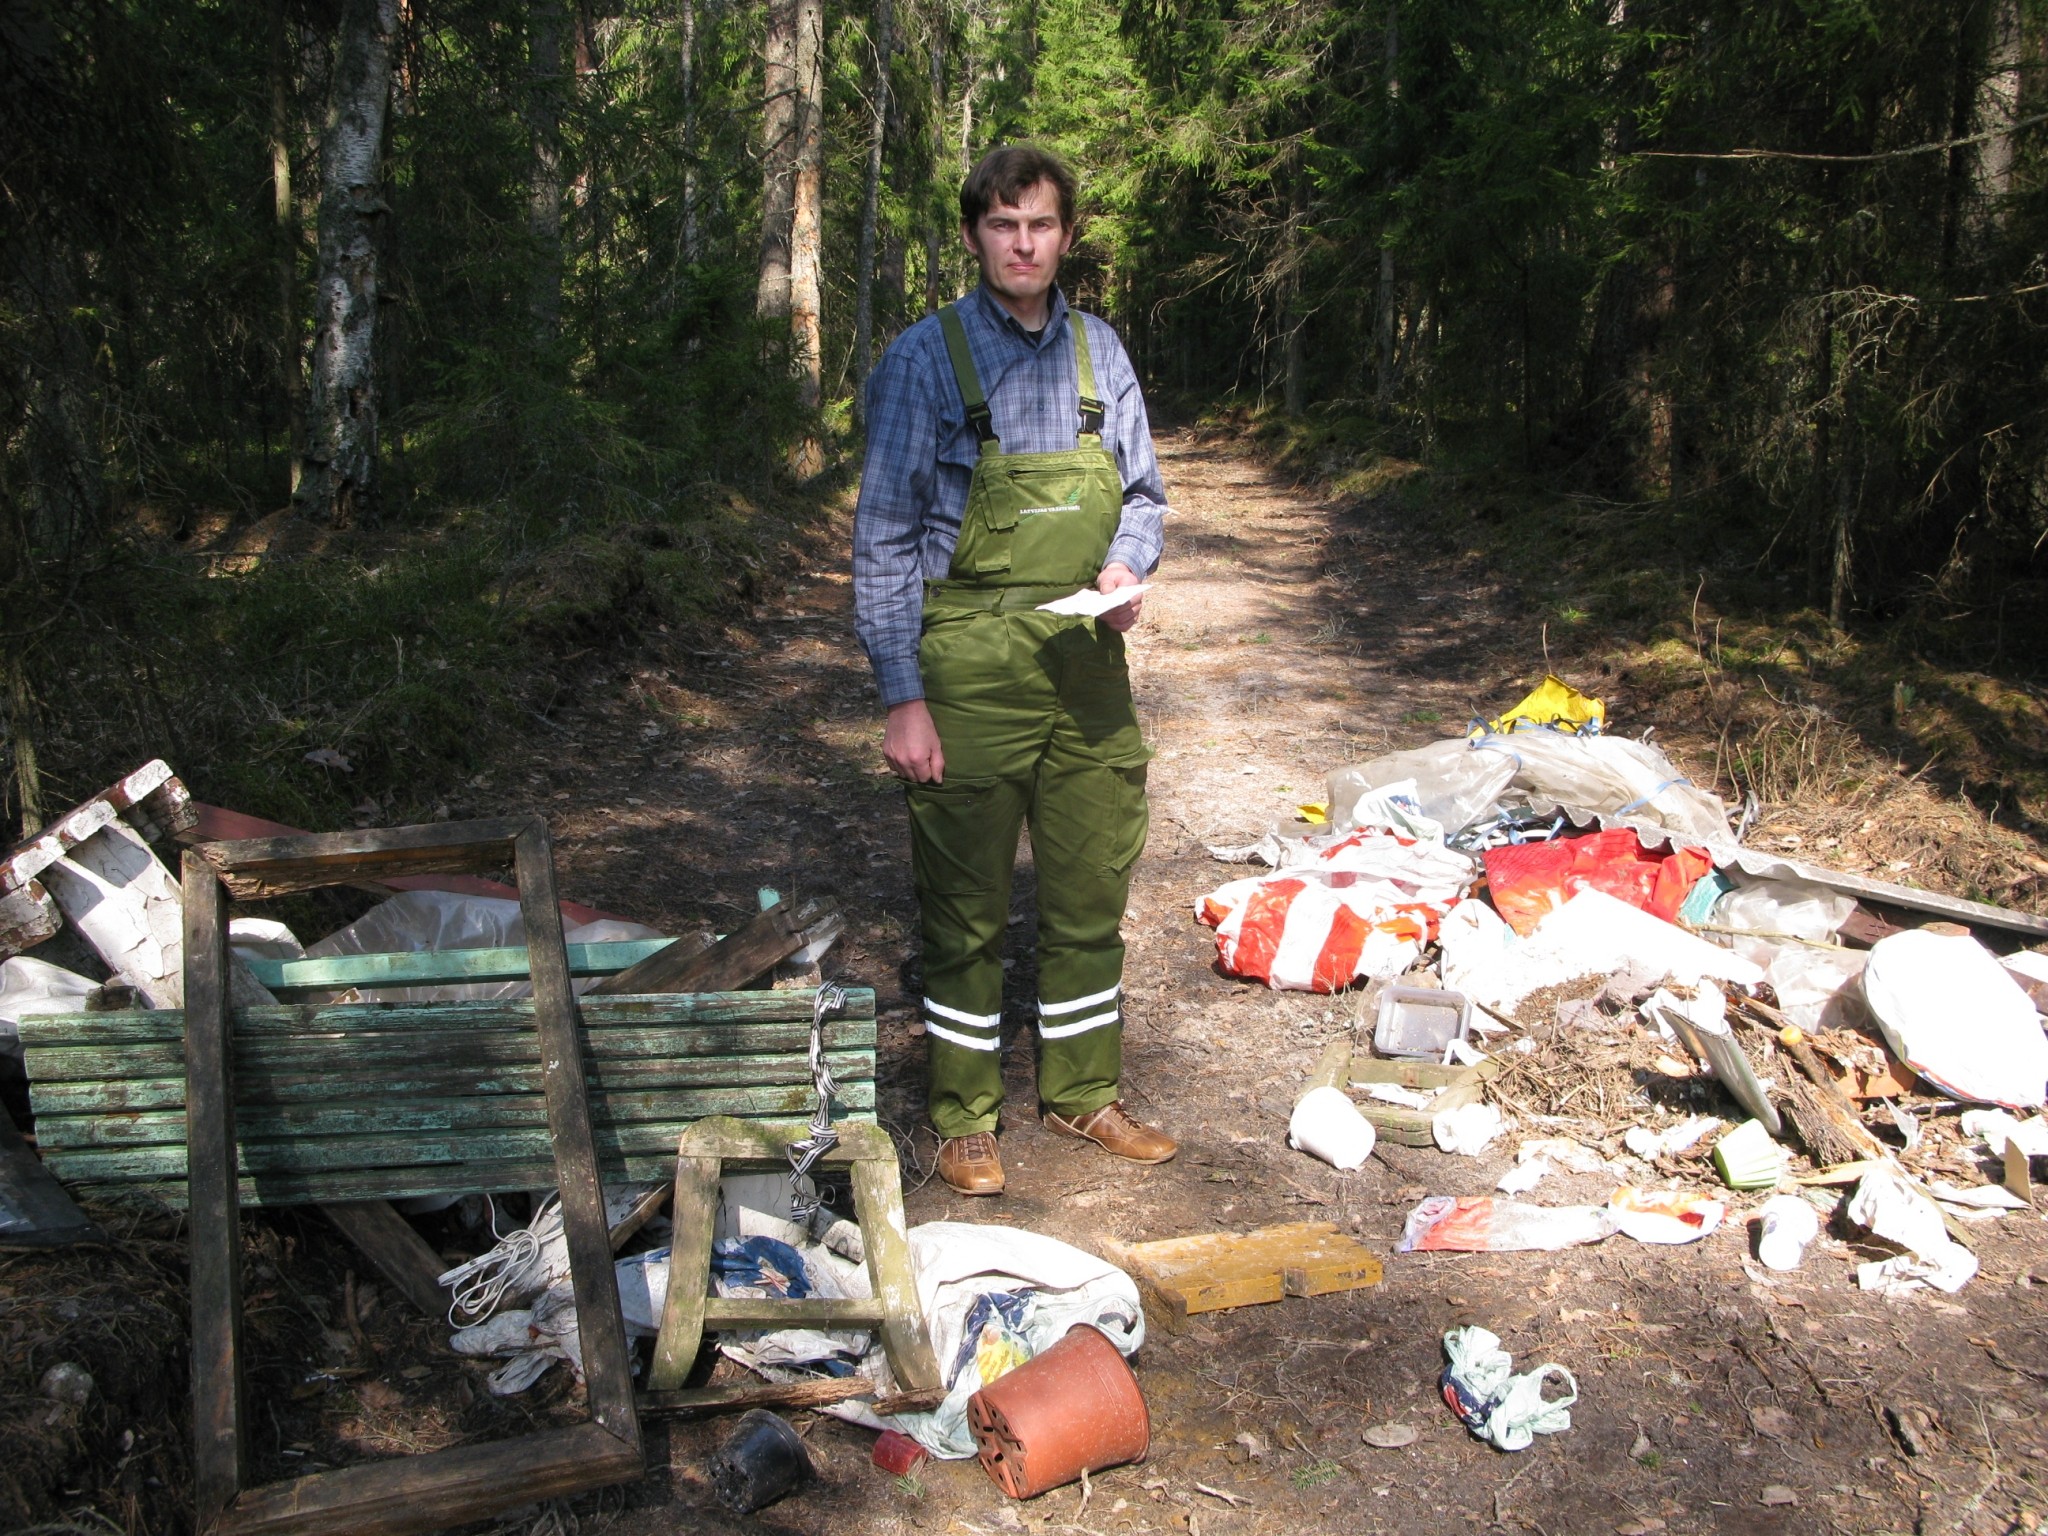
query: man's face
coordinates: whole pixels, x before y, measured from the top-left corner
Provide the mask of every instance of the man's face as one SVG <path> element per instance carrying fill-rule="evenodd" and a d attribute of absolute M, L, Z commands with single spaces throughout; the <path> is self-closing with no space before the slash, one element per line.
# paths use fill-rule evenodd
<path fill-rule="evenodd" d="M 1000 203 L 991 206 L 973 226 L 962 224 L 963 240 L 978 260 L 983 281 L 1009 309 L 1038 312 L 1056 278 L 1059 262 L 1072 243 L 1073 231 L 1062 224 L 1057 188 L 1043 179 L 1025 190 L 1016 204 Z"/>

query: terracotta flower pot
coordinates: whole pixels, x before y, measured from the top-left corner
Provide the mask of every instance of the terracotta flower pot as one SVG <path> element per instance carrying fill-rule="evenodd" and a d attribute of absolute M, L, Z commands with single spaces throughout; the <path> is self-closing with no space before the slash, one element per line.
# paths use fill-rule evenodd
<path fill-rule="evenodd" d="M 1137 1379 L 1113 1343 L 1097 1327 L 1077 1324 L 1054 1346 L 975 1393 L 968 1401 L 968 1420 L 984 1470 L 1011 1498 L 1029 1498 L 1076 1480 L 1082 1474 L 1143 1459 L 1149 1448 L 1149 1415 Z"/>

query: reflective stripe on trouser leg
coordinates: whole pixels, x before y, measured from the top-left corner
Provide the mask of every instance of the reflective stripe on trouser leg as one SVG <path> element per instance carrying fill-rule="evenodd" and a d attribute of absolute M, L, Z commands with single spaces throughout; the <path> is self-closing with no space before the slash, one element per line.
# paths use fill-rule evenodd
<path fill-rule="evenodd" d="M 1125 953 L 1121 930 L 1133 868 L 1144 844 L 1148 821 L 1144 796 L 1146 756 L 1129 690 L 1121 635 L 1092 625 L 1062 636 L 1061 708 L 1034 784 L 1029 814 L 1039 910 L 1040 1043 L 1038 1081 L 1041 1109 L 1069 1116 L 1088 1114 L 1120 1097 L 1121 1037 L 1120 985 Z"/>
<path fill-rule="evenodd" d="M 944 782 L 906 786 L 912 833 L 913 871 L 920 902 L 929 1083 L 928 1102 L 932 1123 L 942 1137 L 994 1129 L 1003 1095 L 998 1041 L 1003 981 L 1001 950 L 1006 930 L 1014 856 L 1025 803 L 1022 785 L 956 772 L 949 752 Z"/>

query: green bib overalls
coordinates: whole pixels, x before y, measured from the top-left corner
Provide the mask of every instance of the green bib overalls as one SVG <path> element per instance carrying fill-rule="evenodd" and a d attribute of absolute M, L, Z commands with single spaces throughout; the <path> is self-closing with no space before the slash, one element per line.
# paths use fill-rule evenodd
<path fill-rule="evenodd" d="M 1041 1108 L 1070 1116 L 1084 1115 L 1120 1097 L 1122 943 L 1120 923 L 1147 828 L 1144 747 L 1129 686 L 1122 636 L 1090 619 L 1038 612 L 1036 605 L 1094 585 L 1122 514 L 1122 477 L 1100 437 L 1102 419 L 1082 318 L 1071 315 L 1081 418 L 1074 450 L 1036 454 L 1002 453 L 958 314 L 949 306 L 940 316 L 955 375 L 981 448 L 948 578 L 927 583 L 919 658 L 926 699 L 944 752 L 943 782 L 907 785 L 921 915 L 932 1122 L 942 1137 L 994 1129 L 1003 1093 L 999 1045 L 1003 984 L 1002 954 L 1020 826 L 1028 823 L 1037 877 L 1040 1052 L 1038 1086 Z"/>

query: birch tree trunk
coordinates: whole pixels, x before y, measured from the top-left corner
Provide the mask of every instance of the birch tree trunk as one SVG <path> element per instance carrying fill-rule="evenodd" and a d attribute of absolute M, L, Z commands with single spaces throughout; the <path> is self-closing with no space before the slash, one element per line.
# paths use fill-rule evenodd
<path fill-rule="evenodd" d="M 377 511 L 378 402 L 374 342 L 378 293 L 376 223 L 388 214 L 381 182 L 380 152 L 389 97 L 398 0 L 346 0 L 341 16 L 328 120 L 321 147 L 322 177 L 308 435 L 296 507 L 306 518 L 337 524 L 375 522 Z"/>
<path fill-rule="evenodd" d="M 875 69 L 868 153 L 857 258 L 853 404 L 856 422 L 864 420 L 864 385 L 872 364 L 874 294 L 880 197 L 890 110 L 890 63 L 894 48 L 892 0 L 874 0 L 874 39 Z"/>
<path fill-rule="evenodd" d="M 533 250 L 528 306 L 532 340 L 537 351 L 544 353 L 556 342 L 560 331 L 563 267 L 562 230 L 563 180 L 561 120 L 562 44 L 565 16 L 561 0 L 534 0 L 528 19 L 529 96 L 527 116 L 531 147 L 528 198 L 528 230 Z"/>
<path fill-rule="evenodd" d="M 822 404 L 822 337 L 821 288 L 823 75 L 824 51 L 822 0 L 797 0 L 796 74 L 797 102 L 795 174 L 791 230 L 791 319 L 793 348 L 799 375 L 801 402 L 807 411 L 816 412 Z M 815 436 L 808 436 L 792 450 L 791 468 L 806 479 L 823 469 L 822 449 Z"/>
<path fill-rule="evenodd" d="M 791 311 L 791 245 L 796 173 L 796 68 L 798 0 L 769 0 L 763 48 L 762 189 L 762 226 L 757 288 L 757 314 L 765 318 L 787 319 Z"/>
<path fill-rule="evenodd" d="M 808 409 L 817 410 L 822 398 L 821 270 L 823 81 L 824 48 L 822 0 L 796 0 L 796 150 L 790 250 L 792 334 L 802 381 L 803 402 Z"/>

